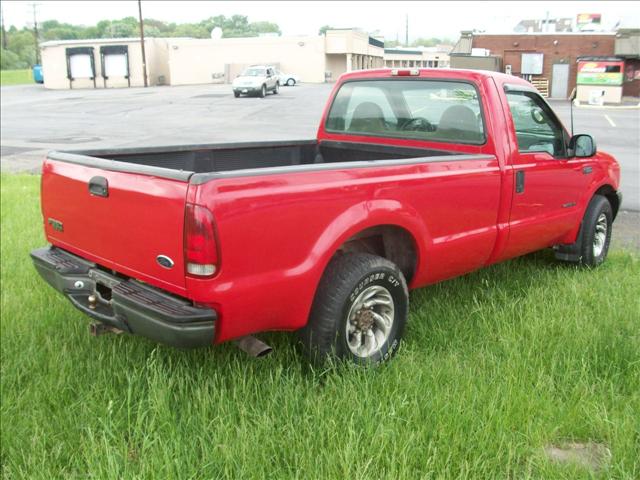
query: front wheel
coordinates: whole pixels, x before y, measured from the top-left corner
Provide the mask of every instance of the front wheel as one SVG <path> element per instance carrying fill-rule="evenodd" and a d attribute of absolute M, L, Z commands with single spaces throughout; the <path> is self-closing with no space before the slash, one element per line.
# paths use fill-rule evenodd
<path fill-rule="evenodd" d="M 581 232 L 582 238 L 582 250 L 580 263 L 586 266 L 595 267 L 603 263 L 606 258 L 610 244 L 612 231 L 613 213 L 610 203 L 605 196 L 596 195 L 591 201 L 588 207 L 583 220 Z"/>
<path fill-rule="evenodd" d="M 276 83 L 274 87 L 273 92 L 274 94 L 278 94 L 279 92 L 279 83 Z"/>
<path fill-rule="evenodd" d="M 301 340 L 311 360 L 319 364 L 332 356 L 359 364 L 377 364 L 387 361 L 398 349 L 407 319 L 408 311 L 408 289 L 403 275 L 396 265 L 386 259 L 367 253 L 339 254 L 331 260 L 322 278 L 315 296 L 308 324 L 300 331 Z"/>
<path fill-rule="evenodd" d="M 266 91 L 266 85 L 262 85 L 261 89 L 259 93 L 260 98 L 264 98 L 265 97 L 267 92 Z"/>

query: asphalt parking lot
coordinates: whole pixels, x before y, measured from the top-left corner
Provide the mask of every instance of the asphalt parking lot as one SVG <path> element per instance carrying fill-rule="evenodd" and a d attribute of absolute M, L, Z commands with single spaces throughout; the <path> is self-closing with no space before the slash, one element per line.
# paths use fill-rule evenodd
<path fill-rule="evenodd" d="M 103 90 L 76 90 L 50 91 L 38 85 L 2 87 L 1 132 L 1 167 L 4 172 L 38 171 L 43 156 L 47 150 L 109 147 L 142 146 L 258 140 L 301 139 L 313 137 L 332 85 L 302 84 L 294 87 L 283 87 L 278 95 L 269 95 L 264 99 L 243 97 L 235 99 L 228 85 L 208 85 L 177 87 L 158 87 Z M 574 108 L 574 132 L 589 133 L 595 137 L 599 148 L 616 156 L 622 167 L 622 187 L 625 209 L 640 212 L 640 109 L 608 109 Z M 552 101 L 552 106 L 569 127 L 569 102 Z"/>

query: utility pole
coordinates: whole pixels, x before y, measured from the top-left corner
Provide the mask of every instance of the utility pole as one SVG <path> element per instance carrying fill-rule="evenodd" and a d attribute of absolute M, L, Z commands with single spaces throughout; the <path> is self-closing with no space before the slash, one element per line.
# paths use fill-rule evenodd
<path fill-rule="evenodd" d="M 408 18 L 408 14 L 406 14 L 405 37 L 405 46 L 409 47 L 409 27 Z"/>
<path fill-rule="evenodd" d="M 37 16 L 37 9 L 40 4 L 36 3 L 31 3 L 30 5 L 32 9 L 33 14 L 34 32 L 35 56 L 35 63 L 40 65 L 39 37 L 38 31 Z M 4 33 L 4 28 L 3 31 Z"/>
<path fill-rule="evenodd" d="M 141 6 L 141 0 L 138 0 L 139 17 L 140 33 L 140 38 L 142 57 L 143 74 L 144 82 L 144 87 L 148 87 L 147 73 L 146 62 L 145 48 L 144 37 L 144 29 L 142 13 Z"/>
<path fill-rule="evenodd" d="M 2 49 L 6 50 L 7 48 L 7 41 L 5 25 L 4 20 L 4 16 L 2 6 L 0 3 L 0 12 L 1 34 L 1 43 Z"/>

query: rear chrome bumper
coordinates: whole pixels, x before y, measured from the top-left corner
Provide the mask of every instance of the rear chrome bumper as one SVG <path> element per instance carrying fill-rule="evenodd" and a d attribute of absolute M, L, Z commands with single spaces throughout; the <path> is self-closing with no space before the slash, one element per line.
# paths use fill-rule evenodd
<path fill-rule="evenodd" d="M 183 348 L 211 345 L 214 339 L 217 313 L 210 308 L 196 307 L 189 301 L 129 278 L 120 277 L 99 269 L 97 265 L 56 247 L 44 247 L 30 252 L 35 267 L 45 281 L 68 298 L 74 306 L 97 321 L 133 334 L 137 334 L 161 343 Z"/>

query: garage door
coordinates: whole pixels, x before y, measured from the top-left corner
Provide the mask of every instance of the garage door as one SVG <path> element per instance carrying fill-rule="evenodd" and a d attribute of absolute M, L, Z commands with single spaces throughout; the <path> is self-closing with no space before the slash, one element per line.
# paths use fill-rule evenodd
<path fill-rule="evenodd" d="M 70 69 L 71 77 L 75 79 L 90 78 L 94 77 L 93 67 L 90 55 L 86 54 L 75 54 L 70 56 Z"/>

